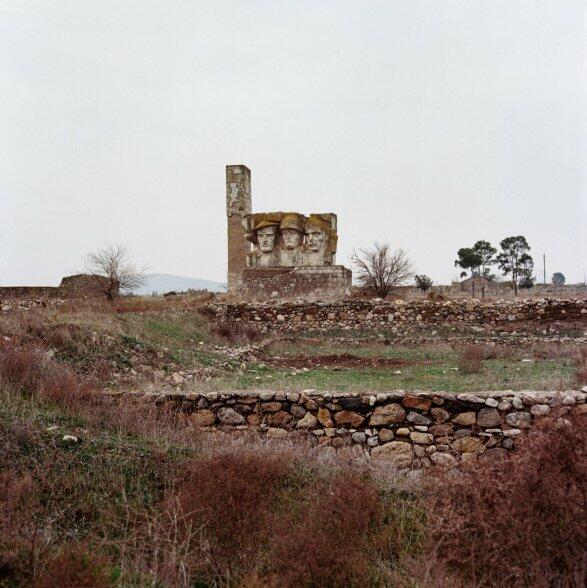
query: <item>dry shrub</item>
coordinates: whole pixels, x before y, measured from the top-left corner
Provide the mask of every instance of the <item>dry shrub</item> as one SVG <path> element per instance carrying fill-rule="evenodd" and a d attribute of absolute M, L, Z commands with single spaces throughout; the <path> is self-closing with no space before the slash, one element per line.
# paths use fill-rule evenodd
<path fill-rule="evenodd" d="M 270 532 L 269 517 L 277 491 L 284 482 L 292 463 L 284 454 L 242 450 L 238 453 L 225 453 L 195 460 L 189 467 L 176 495 L 170 502 L 170 509 L 178 508 L 180 519 L 179 527 L 184 534 L 196 533 L 194 541 L 191 565 L 194 572 L 220 582 L 252 571 L 260 545 Z"/>
<path fill-rule="evenodd" d="M 107 571 L 105 560 L 90 555 L 91 550 L 83 546 L 72 546 L 57 554 L 49 560 L 39 580 L 35 585 L 39 588 L 52 588 L 56 587 L 63 588 L 107 588 L 114 585 Z"/>
<path fill-rule="evenodd" d="M 240 453 L 223 453 L 196 460 L 189 466 L 184 479 L 167 502 L 167 528 L 162 528 L 156 533 L 174 555 L 166 558 L 167 567 L 161 575 L 169 584 L 178 584 L 181 577 L 187 585 L 197 580 L 217 584 L 295 586 L 342 586 L 371 584 L 375 576 L 375 562 L 391 557 L 397 560 L 396 537 L 405 538 L 406 534 L 395 519 L 388 521 L 378 486 L 368 477 L 361 476 L 349 470 L 317 469 L 319 464 L 301 463 L 300 458 L 291 452 L 241 448 Z"/>
<path fill-rule="evenodd" d="M 480 346 L 474 345 L 470 345 L 465 348 L 460 357 L 458 363 L 459 371 L 464 374 L 472 374 L 481 372 L 482 368 L 482 361 L 484 358 L 484 349 Z"/>
<path fill-rule="evenodd" d="M 582 346 L 579 350 L 577 363 L 578 365 L 576 373 L 576 379 L 579 386 L 587 385 L 587 346 Z"/>
<path fill-rule="evenodd" d="M 214 326 L 212 330 L 213 334 L 219 337 L 228 343 L 233 344 L 246 344 L 257 341 L 262 340 L 262 333 L 253 326 L 245 323 L 221 322 Z"/>
<path fill-rule="evenodd" d="M 370 480 L 361 478 L 347 470 L 332 477 L 309 493 L 308 503 L 304 505 L 301 514 L 297 519 L 292 515 L 279 517 L 274 524 L 273 550 L 270 565 L 280 586 L 334 586 L 367 585 L 370 579 L 369 552 L 381 547 L 381 527 L 383 520 L 383 510 L 377 487 Z"/>
<path fill-rule="evenodd" d="M 0 350 L 0 379 L 19 392 L 26 395 L 37 396 L 58 402 L 66 406 L 82 401 L 89 393 L 89 386 L 80 383 L 74 373 L 69 369 L 62 365 L 50 360 L 44 350 L 30 346 L 4 348 Z"/>
<path fill-rule="evenodd" d="M 573 426 L 554 427 L 549 423 L 530 433 L 509 459 L 484 462 L 460 476 L 439 479 L 431 495 L 430 522 L 431 552 L 436 551 L 439 566 L 462 577 L 467 584 L 490 586 L 583 586 L 587 571 L 587 427 L 577 419 Z"/>
<path fill-rule="evenodd" d="M 8 578 L 24 574 L 35 560 L 36 552 L 34 540 L 38 530 L 37 518 L 39 514 L 38 502 L 33 494 L 34 482 L 29 474 L 20 472 L 11 464 L 2 463 L 0 475 L 0 578 Z"/>

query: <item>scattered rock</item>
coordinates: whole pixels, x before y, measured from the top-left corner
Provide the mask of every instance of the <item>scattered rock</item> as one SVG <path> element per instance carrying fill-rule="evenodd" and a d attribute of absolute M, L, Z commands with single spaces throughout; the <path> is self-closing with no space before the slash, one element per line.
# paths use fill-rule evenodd
<path fill-rule="evenodd" d="M 267 434 L 266 432 L 267 437 L 281 439 L 286 438 L 288 435 L 288 431 L 282 428 L 277 428 L 271 427 L 267 429 Z"/>
<path fill-rule="evenodd" d="M 479 438 L 470 436 L 466 436 L 455 440 L 452 444 L 452 448 L 456 451 L 460 453 L 481 453 L 485 450 L 485 446 Z"/>
<path fill-rule="evenodd" d="M 392 403 L 390 404 L 376 407 L 369 421 L 369 426 L 384 426 L 399 423 L 405 419 L 406 413 L 404 409 L 398 403 Z"/>
<path fill-rule="evenodd" d="M 506 415 L 506 420 L 508 424 L 516 428 L 526 428 L 530 427 L 531 423 L 531 417 L 530 413 L 524 412 L 514 412 Z"/>
<path fill-rule="evenodd" d="M 437 423 L 443 423 L 449 420 L 450 418 L 450 414 L 445 410 L 441 408 L 436 407 L 431 409 L 431 413 L 434 419 Z"/>
<path fill-rule="evenodd" d="M 417 432 L 413 432 L 410 434 L 410 438 L 414 443 L 427 445 L 428 444 L 432 444 L 434 441 L 434 436 L 428 433 Z"/>
<path fill-rule="evenodd" d="M 430 456 L 431 461 L 436 465 L 445 468 L 454 468 L 457 464 L 457 460 L 453 456 L 448 453 L 444 452 L 439 452 L 437 451 Z"/>
<path fill-rule="evenodd" d="M 393 441 L 374 447 L 371 451 L 371 458 L 375 463 L 382 462 L 395 468 L 406 468 L 410 467 L 413 461 L 414 452 L 410 443 L 401 441 Z"/>
<path fill-rule="evenodd" d="M 476 422 L 476 413 L 471 411 L 469 412 L 464 412 L 459 414 L 452 419 L 452 423 L 462 426 L 473 426 Z"/>
<path fill-rule="evenodd" d="M 343 410 L 335 413 L 334 418 L 335 422 L 340 425 L 348 425 L 354 428 L 356 428 L 362 425 L 364 421 L 364 417 L 357 413 L 347 410 Z"/>
<path fill-rule="evenodd" d="M 496 428 L 501 426 L 502 422 L 501 416 L 498 411 L 494 408 L 484 408 L 479 411 L 477 419 L 477 423 L 480 427 L 487 428 Z"/>
<path fill-rule="evenodd" d="M 426 417 L 414 411 L 410 411 L 406 417 L 408 421 L 416 425 L 430 425 L 432 421 Z"/>
<path fill-rule="evenodd" d="M 241 414 L 237 412 L 233 409 L 229 407 L 223 407 L 218 410 L 217 415 L 218 419 L 222 424 L 229 425 L 239 425 L 245 423 L 245 418 Z"/>
<path fill-rule="evenodd" d="M 546 404 L 538 404 L 531 406 L 530 413 L 536 416 L 542 416 L 547 415 L 550 411 L 550 407 Z"/>
<path fill-rule="evenodd" d="M 333 421 L 332 421 L 330 413 L 328 409 L 324 407 L 320 407 L 317 414 L 317 418 L 321 425 L 325 427 L 333 427 L 334 425 Z"/>
<path fill-rule="evenodd" d="M 420 410 L 425 412 L 429 410 L 431 406 L 432 399 L 424 396 L 416 395 L 405 395 L 402 401 L 402 403 L 405 408 L 412 409 Z"/>
<path fill-rule="evenodd" d="M 297 422 L 297 428 L 310 429 L 315 428 L 318 423 L 318 419 L 313 415 L 308 411 L 303 418 Z"/>
<path fill-rule="evenodd" d="M 201 427 L 212 426 L 216 421 L 216 415 L 210 410 L 204 409 L 194 412 L 191 416 L 191 420 L 195 426 Z"/>

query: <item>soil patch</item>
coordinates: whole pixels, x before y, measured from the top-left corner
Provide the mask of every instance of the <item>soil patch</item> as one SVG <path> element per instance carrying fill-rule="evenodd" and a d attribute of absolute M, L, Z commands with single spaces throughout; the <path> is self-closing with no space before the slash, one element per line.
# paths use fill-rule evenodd
<path fill-rule="evenodd" d="M 375 357 L 362 357 L 346 353 L 340 354 L 318 355 L 298 355 L 275 357 L 269 357 L 265 359 L 266 363 L 278 367 L 312 368 L 317 367 L 394 367 L 403 366 L 414 363 L 415 361 L 401 358 Z"/>

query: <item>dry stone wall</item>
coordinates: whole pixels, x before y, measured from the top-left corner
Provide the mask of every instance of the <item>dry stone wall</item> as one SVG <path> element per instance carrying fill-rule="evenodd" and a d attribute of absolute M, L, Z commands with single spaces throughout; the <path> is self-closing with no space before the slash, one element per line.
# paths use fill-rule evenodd
<path fill-rule="evenodd" d="M 579 327 L 587 327 L 587 300 L 526 299 L 518 301 L 500 301 L 492 303 L 483 303 L 477 300 L 433 302 L 429 301 L 395 302 L 354 300 L 336 302 L 239 304 L 210 304 L 219 321 L 250 323 L 263 331 L 288 331 L 350 329 L 393 329 L 398 326 L 425 324 L 438 325 L 476 325 L 488 330 L 503 325 L 514 327 L 518 325 L 546 325 L 555 321 L 574 322 Z"/>
<path fill-rule="evenodd" d="M 302 438 L 312 443 L 337 449 L 349 449 L 391 466 L 402 468 L 438 466 L 453 467 L 461 462 L 502 456 L 514 448 L 521 435 L 541 420 L 547 418 L 552 419 L 556 426 L 570 426 L 571 418 L 587 415 L 586 393 L 585 389 L 559 392 L 508 391 L 469 393 L 428 392 L 332 393 L 309 390 L 302 392 L 268 391 L 242 391 L 198 393 L 176 393 L 164 395 L 145 395 L 142 399 L 170 406 L 183 413 L 186 419 L 204 430 L 238 433 L 254 432 L 269 438 Z"/>

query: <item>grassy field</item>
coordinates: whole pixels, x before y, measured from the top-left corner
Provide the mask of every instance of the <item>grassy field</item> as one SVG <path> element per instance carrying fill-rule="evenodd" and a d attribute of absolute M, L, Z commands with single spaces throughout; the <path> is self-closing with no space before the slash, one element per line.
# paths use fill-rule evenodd
<path fill-rule="evenodd" d="M 262 343 L 262 337 L 254 332 L 224 333 L 197 309 L 172 306 L 157 306 L 147 300 L 145 308 L 138 309 L 132 306 L 119 308 L 82 306 L 10 314 L 0 326 L 0 336 L 52 349 L 56 358 L 69 364 L 79 373 L 92 373 L 106 385 L 117 385 L 122 377 L 130 387 L 153 381 L 165 387 L 167 378 L 177 372 L 190 372 L 194 375 L 181 384 L 185 389 L 208 390 L 260 388 L 277 388 L 287 390 L 309 389 L 339 391 L 370 391 L 394 389 L 416 390 L 475 391 L 494 389 L 566 389 L 578 386 L 575 375 L 579 346 L 571 342 L 540 343 L 523 346 L 478 344 L 482 356 L 473 369 L 464 370 L 461 362 L 464 351 L 472 345 L 453 341 L 449 344 L 437 333 L 436 342 L 416 345 L 387 341 L 348 341 L 344 344 L 326 337 L 308 342 L 303 337 L 295 340 L 275 340 L 244 360 L 236 358 L 232 352 L 252 343 Z"/>

